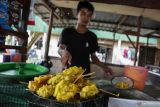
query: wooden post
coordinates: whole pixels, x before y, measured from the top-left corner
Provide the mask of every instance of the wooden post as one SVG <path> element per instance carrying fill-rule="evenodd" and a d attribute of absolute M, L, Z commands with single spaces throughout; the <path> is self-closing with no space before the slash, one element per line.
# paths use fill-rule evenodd
<path fill-rule="evenodd" d="M 20 30 L 23 32 L 26 32 L 27 30 L 27 26 L 28 18 L 30 10 L 30 8 L 31 0 L 24 0 L 23 3 L 23 7 L 24 5 L 23 10 L 22 18 L 21 22 L 21 26 Z"/>
<path fill-rule="evenodd" d="M 48 58 L 49 47 L 51 34 L 52 29 L 53 17 L 54 13 L 53 15 L 54 11 L 52 8 L 50 15 L 49 26 L 46 40 L 45 45 L 45 50 L 44 57 L 46 61 L 50 60 Z"/>
<path fill-rule="evenodd" d="M 146 55 L 145 58 L 145 66 L 147 64 L 148 56 L 148 50 L 149 40 L 149 36 L 147 36 L 147 51 L 145 55 Z"/>
<path fill-rule="evenodd" d="M 139 40 L 141 27 L 142 16 L 141 15 L 138 19 L 138 23 L 136 24 L 138 24 L 138 28 L 137 32 L 138 32 L 137 38 L 136 45 L 135 57 L 134 66 L 136 66 L 137 58 L 138 60 L 137 56 L 139 44 Z"/>
<path fill-rule="evenodd" d="M 27 57 L 27 50 L 28 38 L 29 36 L 27 32 L 27 24 L 29 15 L 30 9 L 31 0 L 23 0 L 19 1 L 23 4 L 22 19 L 23 20 L 20 20 L 21 25 L 20 26 L 20 30 L 19 28 L 20 31 L 18 32 L 22 32 L 25 34 L 21 35 L 21 38 L 24 42 L 22 46 L 22 49 L 20 49 L 21 57 L 21 61 L 24 62 L 26 61 Z"/>
<path fill-rule="evenodd" d="M 25 36 L 24 42 L 22 48 L 21 52 L 22 54 L 21 59 L 22 57 L 22 62 L 25 62 L 27 58 L 27 50 L 28 38 L 29 36 L 27 32 L 26 32 L 24 36 Z"/>

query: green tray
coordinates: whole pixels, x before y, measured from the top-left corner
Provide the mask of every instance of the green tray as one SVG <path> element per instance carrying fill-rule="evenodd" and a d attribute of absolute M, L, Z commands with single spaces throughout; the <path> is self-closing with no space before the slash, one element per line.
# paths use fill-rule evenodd
<path fill-rule="evenodd" d="M 47 74 L 50 71 L 47 68 L 40 65 L 33 64 L 27 63 L 21 63 L 9 62 L 7 63 L 0 63 L 0 82 L 12 82 L 23 81 L 27 81 L 32 79 L 36 76 Z"/>

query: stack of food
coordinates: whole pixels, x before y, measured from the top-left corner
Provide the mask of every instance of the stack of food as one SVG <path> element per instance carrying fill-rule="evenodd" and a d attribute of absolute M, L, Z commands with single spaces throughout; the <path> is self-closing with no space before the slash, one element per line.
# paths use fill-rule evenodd
<path fill-rule="evenodd" d="M 99 89 L 97 88 L 95 84 L 90 81 L 86 79 L 84 79 L 84 77 L 90 75 L 94 74 L 95 73 L 91 73 L 84 75 L 83 74 L 85 70 L 80 67 L 78 67 L 74 66 L 64 70 L 64 71 L 55 75 L 45 75 L 37 77 L 35 77 L 33 81 L 29 81 L 28 87 L 30 91 L 31 91 L 35 92 L 38 96 L 42 97 L 47 98 L 53 97 L 57 99 L 57 101 L 66 101 L 66 102 L 70 101 L 74 99 L 88 99 L 98 94 L 99 93 Z"/>

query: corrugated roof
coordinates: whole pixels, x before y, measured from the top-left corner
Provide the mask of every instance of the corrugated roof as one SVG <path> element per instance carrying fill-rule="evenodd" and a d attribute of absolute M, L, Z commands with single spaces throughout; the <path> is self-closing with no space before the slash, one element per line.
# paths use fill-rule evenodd
<path fill-rule="evenodd" d="M 160 9 L 158 6 L 159 3 L 160 5 L 160 1 L 152 0 L 152 2 L 149 0 L 118 0 L 120 1 L 114 0 L 94 0 L 90 2 L 94 5 L 95 9 L 95 16 L 91 22 L 88 27 L 92 29 L 95 29 L 107 31 L 120 33 L 124 33 L 128 32 L 130 34 L 145 36 L 151 36 L 160 37 Z M 34 7 L 35 8 L 34 13 L 40 16 L 41 16 L 42 20 L 45 21 L 48 25 L 49 21 L 51 7 L 54 10 L 53 27 L 64 27 L 75 26 L 76 24 L 76 7 L 78 3 L 81 0 L 46 0 L 48 1 L 42 0 L 37 0 Z M 138 27 L 138 22 L 139 18 L 141 21 L 141 25 L 140 35 L 137 29 Z M 159 36 L 155 36 L 155 34 L 157 35 Z"/>
<path fill-rule="evenodd" d="M 34 26 L 28 25 L 27 29 L 35 32 L 45 32 L 45 34 L 48 30 L 48 26 L 40 17 L 36 16 L 35 17 L 35 24 Z M 89 29 L 92 31 L 96 34 L 98 38 L 105 39 L 113 39 L 113 32 L 103 31 L 104 30 Z M 129 41 L 128 39 L 124 34 L 116 33 L 115 38 L 115 40 L 117 40 L 121 39 L 123 41 Z M 63 29 L 64 28 L 53 28 L 52 31 L 53 34 L 60 35 Z M 150 38 L 149 41 L 150 44 L 157 44 L 157 39 L 153 38 Z M 145 37 L 140 37 L 140 43 L 147 43 L 147 38 Z M 136 36 L 130 36 L 131 40 L 134 42 L 136 42 Z"/>

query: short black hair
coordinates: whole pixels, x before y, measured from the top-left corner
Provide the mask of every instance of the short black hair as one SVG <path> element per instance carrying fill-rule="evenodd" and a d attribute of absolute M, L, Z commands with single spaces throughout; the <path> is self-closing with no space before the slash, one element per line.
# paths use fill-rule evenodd
<path fill-rule="evenodd" d="M 88 1 L 80 1 L 77 6 L 77 13 L 81 10 L 79 9 L 85 8 L 92 12 L 93 15 L 94 9 L 94 8 L 92 4 Z"/>

